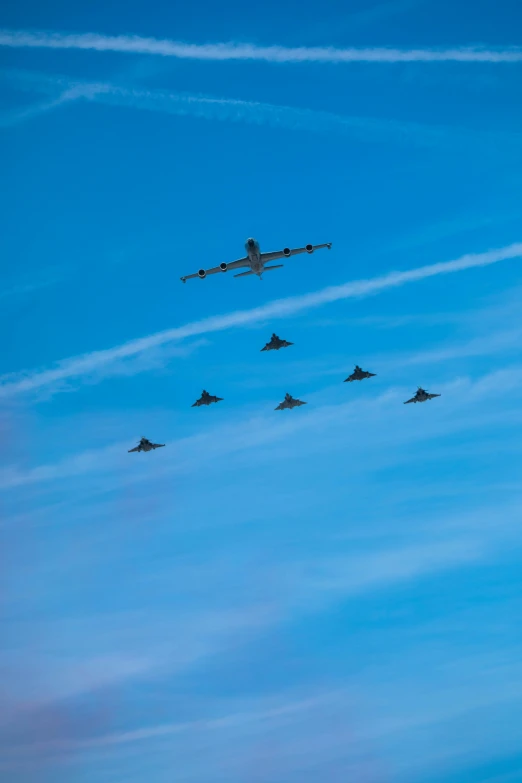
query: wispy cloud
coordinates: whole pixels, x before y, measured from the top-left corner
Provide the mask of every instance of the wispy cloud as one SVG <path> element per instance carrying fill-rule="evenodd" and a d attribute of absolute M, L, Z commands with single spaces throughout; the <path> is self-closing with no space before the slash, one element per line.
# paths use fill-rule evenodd
<path fill-rule="evenodd" d="M 302 575 L 302 583 L 306 586 L 305 599 L 308 604 L 314 596 L 326 594 L 352 596 L 400 582 L 413 580 L 437 571 L 477 561 L 484 556 L 485 550 L 480 544 L 469 539 L 459 541 L 455 539 L 440 542 L 434 541 L 394 550 L 376 551 L 362 556 L 352 557 L 327 558 L 323 561 L 317 559 L 313 566 L 308 562 L 305 567 L 306 575 Z"/>
<path fill-rule="evenodd" d="M 410 365 L 439 363 L 471 357 L 494 355 L 498 356 L 507 352 L 519 352 L 522 335 L 522 329 L 498 331 L 487 335 L 474 338 L 465 342 L 449 344 L 441 347 L 433 348 L 416 353 L 390 358 L 385 356 L 379 357 L 381 366 L 387 365 L 402 367 Z"/>
<path fill-rule="evenodd" d="M 74 100 L 80 96 L 77 88 L 73 87 L 64 91 L 55 99 L 43 102 L 39 102 L 28 107 L 19 110 L 6 113 L 0 116 L 0 127 L 8 127 L 19 123 L 36 116 L 46 113 Z"/>
<path fill-rule="evenodd" d="M 516 243 L 505 247 L 476 254 L 468 254 L 452 261 L 442 262 L 401 272 L 393 272 L 380 277 L 350 282 L 300 296 L 277 300 L 260 307 L 207 318 L 131 341 L 113 348 L 94 352 L 66 360 L 51 369 L 0 377 L 0 396 L 7 397 L 50 387 L 74 378 L 91 377 L 96 373 L 100 378 L 105 372 L 109 373 L 114 362 L 128 359 L 176 341 L 196 336 L 218 332 L 274 318 L 286 318 L 326 304 L 346 299 L 368 296 L 386 290 L 433 277 L 485 266 L 522 256 L 522 243 Z"/>
<path fill-rule="evenodd" d="M 456 138 L 460 130 L 389 119 L 377 119 L 369 117 L 344 116 L 329 112 L 229 98 L 221 98 L 164 91 L 138 90 L 107 84 L 91 85 L 91 93 L 85 96 L 96 102 L 150 111 L 156 111 L 181 116 L 193 116 L 214 120 L 238 122 L 322 133 L 336 133 L 357 135 L 367 141 L 376 135 L 381 138 L 385 134 L 387 139 L 411 144 L 413 140 L 424 145 L 430 145 L 447 137 L 449 132 Z"/>
<path fill-rule="evenodd" d="M 177 619 L 175 631 L 166 631 L 164 614 L 158 613 L 144 617 L 134 614 L 129 617 L 125 613 L 96 620 L 97 630 L 110 626 L 112 636 L 134 652 L 126 657 L 114 652 L 107 659 L 102 656 L 70 666 L 56 670 L 56 698 L 61 699 L 103 688 L 118 680 L 133 677 L 141 678 L 151 668 L 184 671 L 187 667 L 232 644 L 237 631 L 254 635 L 293 616 L 313 614 L 337 602 L 407 583 L 414 583 L 435 573 L 472 566 L 483 558 L 489 549 L 471 541 L 449 539 L 444 541 L 426 541 L 413 545 L 360 553 L 345 557 L 315 557 L 298 562 L 282 560 L 275 563 L 273 578 L 278 586 L 277 600 L 263 605 L 249 603 L 240 610 L 223 610 L 214 614 L 194 608 L 189 619 L 177 609 L 172 610 Z M 67 737 L 35 742 L 10 743 L 9 754 L 15 756 L 35 749 L 79 751 L 83 748 L 121 745 L 167 737 L 195 729 L 216 730 L 287 717 L 316 705 L 317 698 L 312 697 L 290 705 L 271 707 L 252 714 L 241 713 L 203 720 L 155 725 L 71 742 Z M 79 633 L 88 649 L 101 645 L 98 637 L 92 641 L 94 618 L 74 622 L 75 637 Z M 68 618 L 53 625 L 60 638 L 66 637 L 72 621 Z M 220 569 L 213 577 L 230 580 Z M 207 589 L 214 580 L 206 578 Z"/>
<path fill-rule="evenodd" d="M 29 283 L 19 283 L 11 286 L 10 288 L 0 289 L 0 300 L 4 300 L 13 297 L 29 294 L 52 285 L 56 283 L 60 278 L 58 274 L 53 275 L 55 276 L 44 277 Z"/>
<path fill-rule="evenodd" d="M 132 728 L 101 732 L 92 729 L 80 737 L 68 736 L 60 727 L 50 736 L 18 736 L 5 745 L 4 764 L 20 762 L 35 752 L 75 754 L 90 749 L 118 748 L 138 743 L 165 740 L 171 742 L 175 737 L 210 732 L 218 734 L 221 742 L 231 740 L 228 732 L 255 734 L 268 729 L 283 732 L 296 720 L 301 726 L 306 713 L 326 708 L 327 714 L 336 705 L 344 711 L 360 698 L 348 679 L 343 687 L 327 690 L 308 689 L 307 698 L 266 696 L 239 700 L 223 700 L 199 717 L 156 723 L 150 715 L 142 716 L 142 724 Z M 290 573 L 290 582 L 279 593 L 280 611 L 267 619 L 279 623 L 297 610 L 308 615 L 337 601 L 382 589 L 388 589 L 408 583 L 417 584 L 420 579 L 456 568 L 473 567 L 487 554 L 487 547 L 456 540 L 441 542 L 426 541 L 419 545 L 387 550 L 340 559 L 327 559 L 317 565 L 314 558 L 303 571 L 296 572 L 290 563 L 284 563 L 284 570 Z M 414 697 L 398 701 L 397 697 L 407 680 L 411 684 L 412 673 L 407 672 L 408 660 L 395 664 L 389 661 L 385 667 L 366 666 L 358 675 L 359 682 L 377 681 L 380 693 L 373 707 L 374 714 L 368 724 L 364 720 L 359 729 L 357 740 L 369 740 L 388 735 L 396 738 L 420 727 L 443 721 L 472 709 L 485 708 L 520 698 L 519 665 L 515 663 L 494 668 L 491 675 L 491 659 L 460 658 L 452 660 L 452 670 L 436 674 L 437 682 L 428 687 L 429 697 L 420 705 Z M 489 672 L 478 689 L 475 682 L 469 682 L 469 669 Z M 310 727 L 314 733 L 325 721 L 314 716 Z M 318 583 L 313 575 L 318 571 L 327 579 Z M 393 709 L 386 709 L 384 704 L 393 704 Z M 110 617 L 111 625 L 119 618 Z M 198 614 L 199 626 L 203 618 Z M 161 634 L 166 633 L 162 623 Z M 243 620 L 247 626 L 246 613 Z"/>
<path fill-rule="evenodd" d="M 247 43 L 194 44 L 134 35 L 121 35 L 113 36 L 94 33 L 69 34 L 57 32 L 0 30 L 0 46 L 28 48 L 73 49 L 156 55 L 186 59 L 214 61 L 246 60 L 279 63 L 345 63 L 358 62 L 381 63 L 418 62 L 472 62 L 511 63 L 522 62 L 522 49 L 518 47 L 491 48 L 485 47 L 458 47 L 446 49 L 405 49 L 378 47 L 366 48 L 306 47 L 288 47 L 276 45 L 263 46 Z"/>
<path fill-rule="evenodd" d="M 77 95 L 96 102 L 142 110 L 162 112 L 179 116 L 194 116 L 211 120 L 237 122 L 318 133 L 349 135 L 365 142 L 382 141 L 383 137 L 389 142 L 426 147 L 447 143 L 464 145 L 467 150 L 471 141 L 499 144 L 503 142 L 519 147 L 519 135 L 513 134 L 478 130 L 456 126 L 425 124 L 387 118 L 341 115 L 326 111 L 260 102 L 157 90 L 138 90 L 112 84 L 84 84 L 84 94 Z"/>
<path fill-rule="evenodd" d="M 315 699 L 308 699 L 269 708 L 255 712 L 241 712 L 211 719 L 176 723 L 162 724 L 134 730 L 101 736 L 75 742 L 46 743 L 47 749 L 62 747 L 70 751 L 79 751 L 86 748 L 121 745 L 154 739 L 167 737 L 192 731 L 228 730 L 248 724 L 275 720 L 293 715 L 312 708 L 319 702 L 324 700 L 328 697 L 324 695 Z M 21 748 L 27 752 L 27 745 Z M 21 749 L 12 748 L 15 753 Z"/>
<path fill-rule="evenodd" d="M 6 114 L 0 118 L 0 125 L 9 126 L 46 112 L 65 103 L 84 98 L 91 101 L 109 105 L 163 113 L 179 116 L 192 116 L 209 120 L 236 122 L 320 133 L 348 135 L 367 141 L 385 137 L 387 141 L 426 146 L 437 144 L 449 139 L 454 143 L 462 137 L 468 145 L 471 136 L 486 138 L 487 134 L 454 127 L 429 125 L 386 118 L 341 115 L 331 112 L 256 101 L 161 90 L 141 90 L 107 82 L 80 82 L 61 75 L 49 76 L 45 74 L 16 70 L 5 70 L 1 72 L 3 78 L 12 81 L 21 89 L 51 93 L 59 89 L 64 90 L 58 99 L 32 106 L 25 110 Z M 495 141 L 500 137 L 495 133 Z"/>
<path fill-rule="evenodd" d="M 63 91 L 58 99 L 35 105 L 17 112 L 7 113 L 0 118 L 0 126 L 10 126 L 39 115 L 61 105 L 83 99 L 116 107 L 158 112 L 181 117 L 189 116 L 213 121 L 230 122 L 330 135 L 349 136 L 365 143 L 382 141 L 433 148 L 443 145 L 457 147 L 463 155 L 472 150 L 472 155 L 477 153 L 476 147 L 471 148 L 470 143 L 481 145 L 481 158 L 499 148 L 519 151 L 518 134 L 451 125 L 419 123 L 385 117 L 346 115 L 315 109 L 256 101 L 166 90 L 137 89 L 127 84 L 79 81 L 63 75 L 53 75 L 16 69 L 0 69 L 0 76 L 22 90 L 39 91 L 53 96 L 58 89 Z M 453 232 L 457 223 L 452 223 Z"/>

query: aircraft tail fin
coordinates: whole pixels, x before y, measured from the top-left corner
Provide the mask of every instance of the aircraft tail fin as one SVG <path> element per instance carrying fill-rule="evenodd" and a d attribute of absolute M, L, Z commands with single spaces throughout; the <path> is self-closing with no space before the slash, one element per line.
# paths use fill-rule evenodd
<path fill-rule="evenodd" d="M 284 266 L 283 264 L 279 264 L 281 265 L 276 265 L 268 267 L 264 267 L 261 273 L 262 275 L 265 271 L 269 271 L 274 270 L 280 268 Z M 250 270 L 245 272 L 244 272 L 234 275 L 235 278 L 246 276 L 250 275 L 257 274 L 257 273 Z"/>

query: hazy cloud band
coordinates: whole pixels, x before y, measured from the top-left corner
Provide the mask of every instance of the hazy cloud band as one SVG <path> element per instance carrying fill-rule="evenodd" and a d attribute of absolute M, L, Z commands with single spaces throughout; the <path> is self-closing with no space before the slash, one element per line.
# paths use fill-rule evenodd
<path fill-rule="evenodd" d="M 320 110 L 273 104 L 256 101 L 161 90 L 140 90 L 106 82 L 83 82 L 62 76 L 54 76 L 17 70 L 0 70 L 0 76 L 12 82 L 19 88 L 34 90 L 53 95 L 58 90 L 62 90 L 57 99 L 0 116 L 0 126 L 11 126 L 65 104 L 83 99 L 112 106 L 159 112 L 183 117 L 190 116 L 208 120 L 240 123 L 321 133 L 349 135 L 365 142 L 385 139 L 399 143 L 429 147 L 446 143 L 463 145 L 468 151 L 471 140 L 489 143 L 494 140 L 495 147 L 515 144 L 519 148 L 519 136 L 495 133 L 493 139 L 488 134 L 455 127 L 426 125 L 408 121 L 362 116 L 348 116 Z"/>

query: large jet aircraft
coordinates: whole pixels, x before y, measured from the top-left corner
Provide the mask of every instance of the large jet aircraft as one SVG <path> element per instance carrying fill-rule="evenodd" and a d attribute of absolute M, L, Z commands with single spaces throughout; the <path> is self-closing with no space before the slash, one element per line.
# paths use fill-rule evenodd
<path fill-rule="evenodd" d="M 259 244 L 254 238 L 249 238 L 245 245 L 247 256 L 227 264 L 224 262 L 217 266 L 206 270 L 202 268 L 196 273 L 181 277 L 181 280 L 184 284 L 188 279 L 197 278 L 203 279 L 208 275 L 219 273 L 223 273 L 228 271 L 247 267 L 248 271 L 234 275 L 234 277 L 242 277 L 250 275 L 256 275 L 261 279 L 263 272 L 281 268 L 284 264 L 279 264 L 271 266 L 265 266 L 266 263 L 283 258 L 288 258 L 293 255 L 305 253 L 311 254 L 316 250 L 326 248 L 331 249 L 331 243 L 316 245 L 309 244 L 303 247 L 292 249 L 287 247 L 280 251 L 261 253 Z"/>

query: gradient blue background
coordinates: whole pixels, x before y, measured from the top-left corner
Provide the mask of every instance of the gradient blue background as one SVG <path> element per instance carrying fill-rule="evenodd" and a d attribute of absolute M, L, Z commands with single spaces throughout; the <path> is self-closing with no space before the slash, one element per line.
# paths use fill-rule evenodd
<path fill-rule="evenodd" d="M 0 774 L 5 781 L 197 783 L 319 783 L 512 783 L 522 780 L 522 599 L 520 258 L 238 328 L 175 342 L 85 374 L 2 397 L 1 607 L 2 611 Z M 433 63 L 331 65 L 193 61 L 110 53 L 4 48 L 0 50 L 0 216 L 2 382 L 9 385 L 68 359 L 204 318 L 356 280 L 449 260 L 522 241 L 521 64 Z M 2 7 L 2 28 L 153 36 L 198 43 L 232 41 L 293 46 L 502 47 L 522 44 L 522 9 L 519 2 L 389 2 L 194 3 L 18 2 Z M 264 250 L 331 241 L 333 250 L 291 260 L 261 281 L 222 275 L 181 286 L 179 275 L 239 257 L 252 234 Z M 83 98 L 48 107 L 63 91 L 55 79 L 110 84 L 153 96 L 138 105 L 117 106 Z M 173 115 L 157 91 L 262 103 L 262 109 L 209 109 L 205 117 Z M 280 414 L 272 411 L 287 390 L 309 403 L 306 408 Z M 402 406 L 419 384 L 443 396 L 423 406 Z M 151 454 L 126 454 L 142 434 L 168 446 Z M 295 345 L 285 352 L 259 353 L 273 330 Z M 378 374 L 370 382 L 343 385 L 355 362 Z M 226 399 L 218 407 L 191 409 L 202 388 Z M 362 131 L 322 118 L 319 111 L 361 121 Z M 272 106 L 283 106 L 279 127 Z"/>

